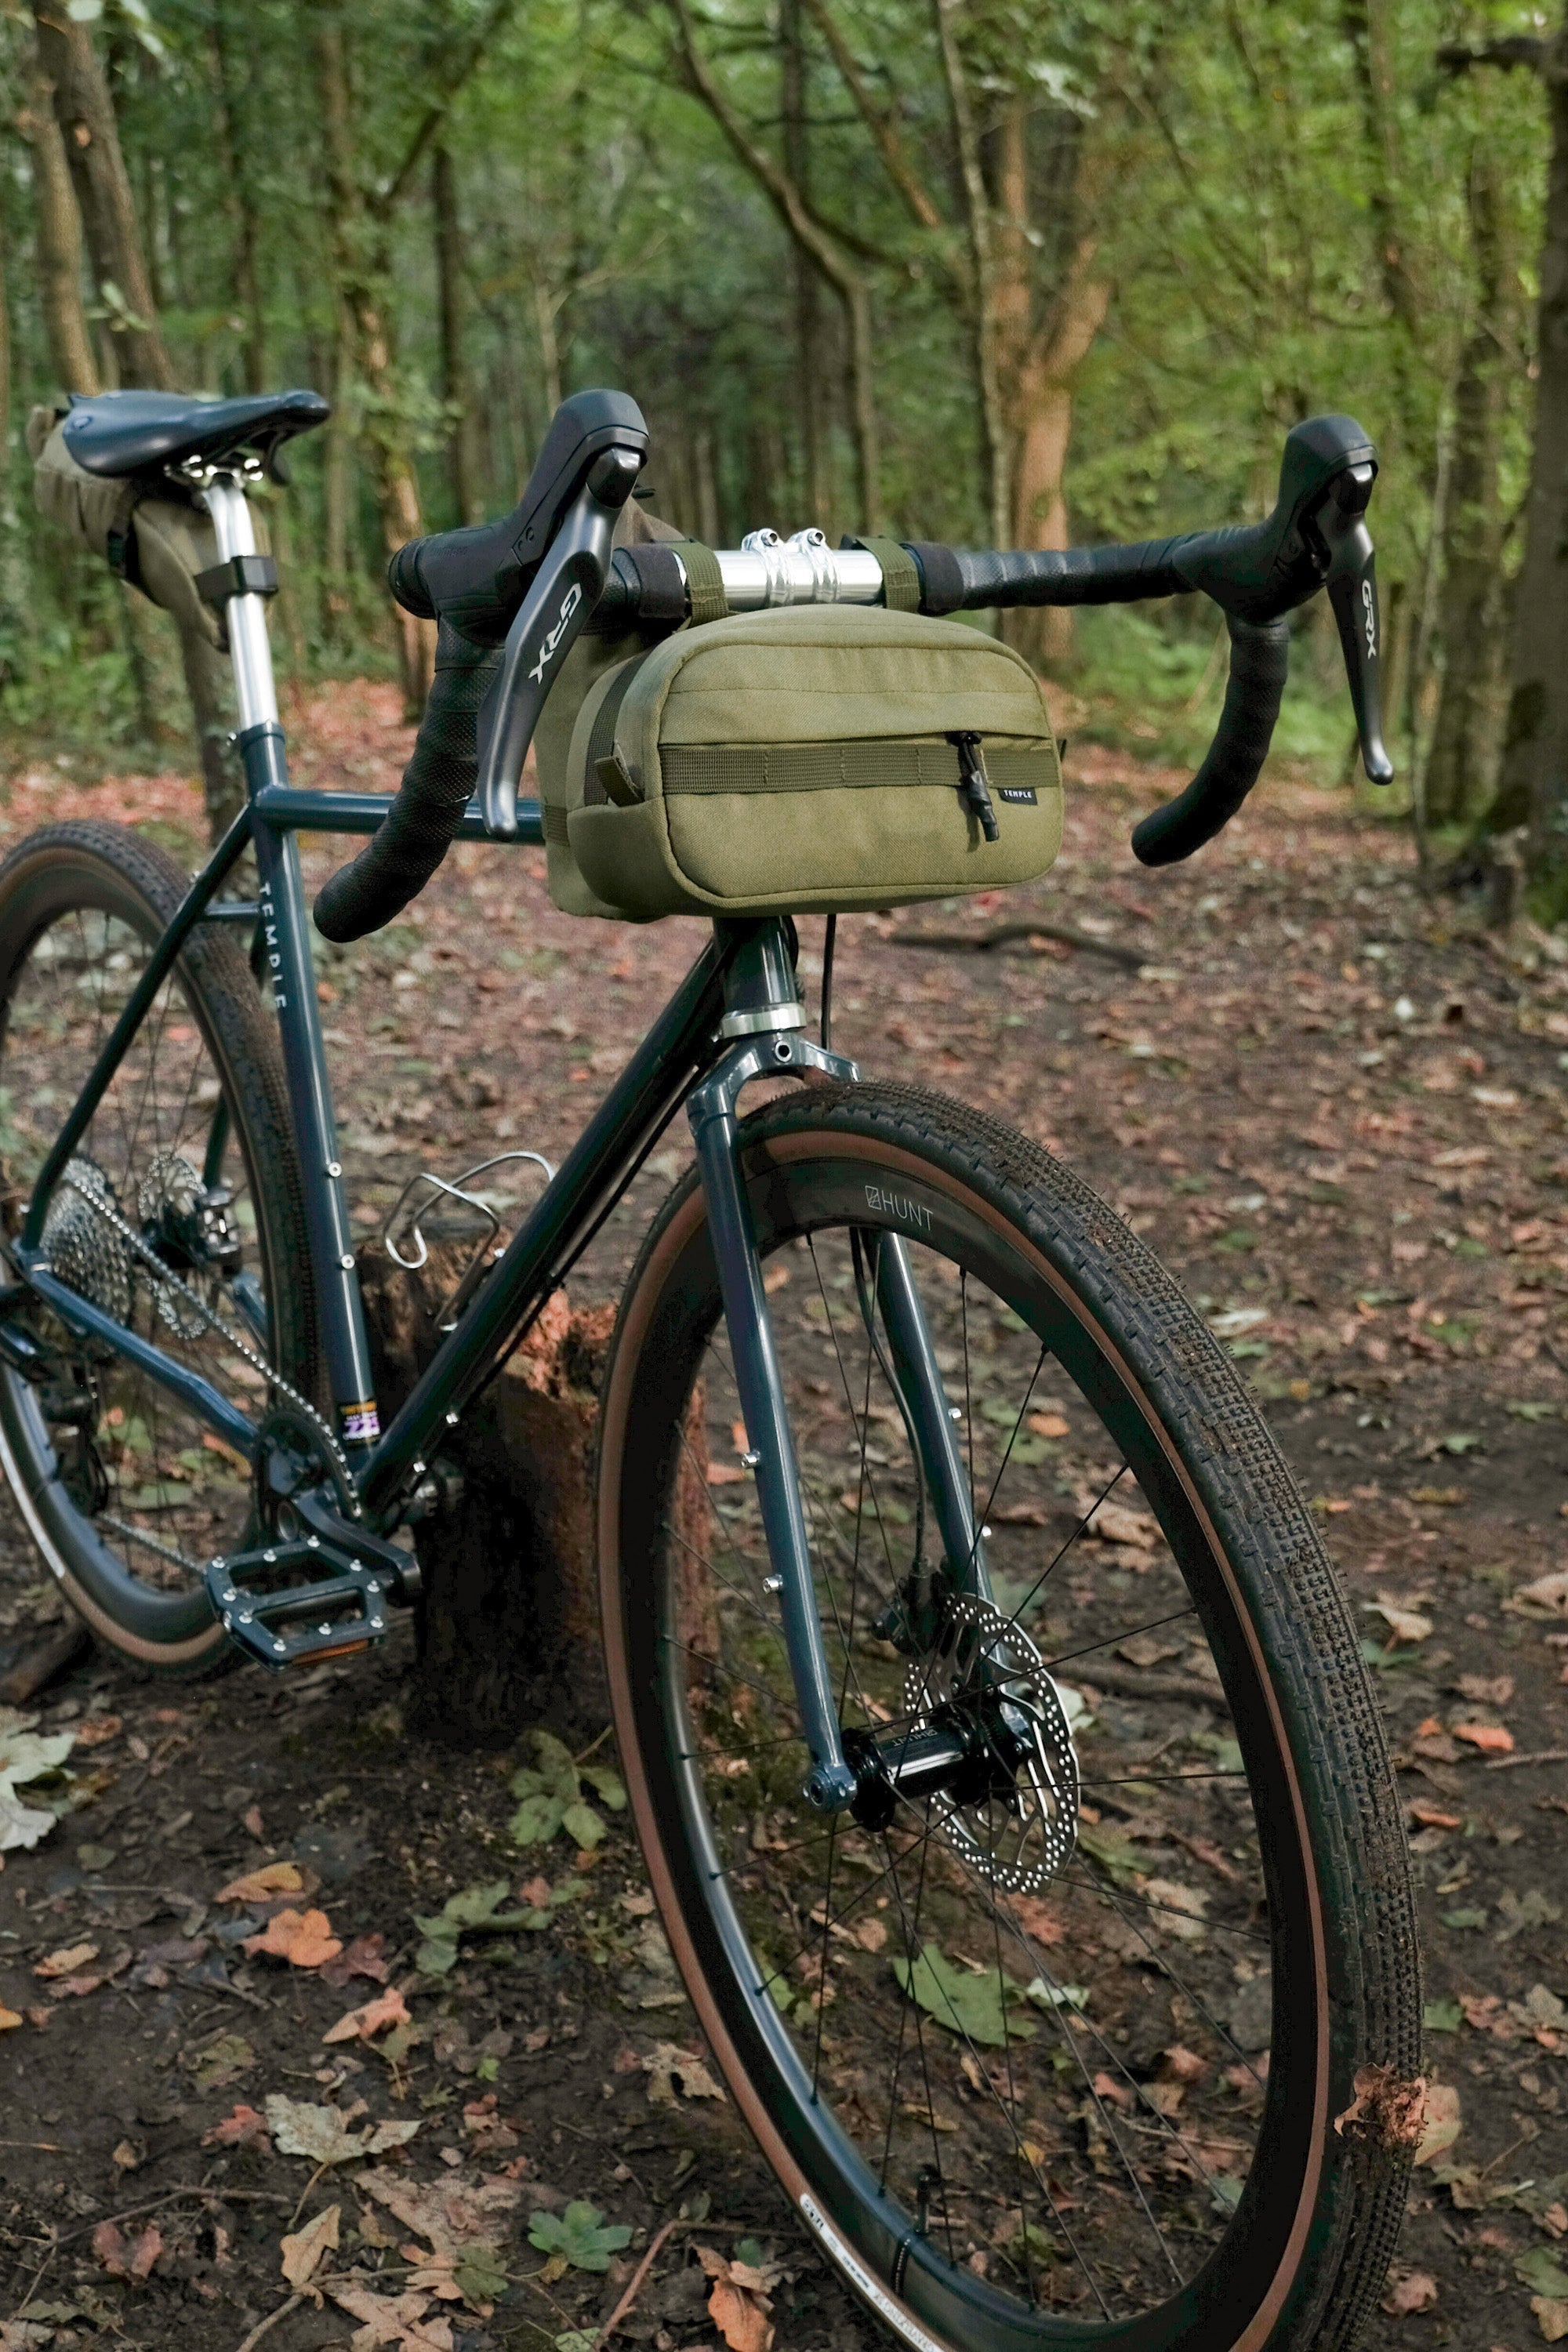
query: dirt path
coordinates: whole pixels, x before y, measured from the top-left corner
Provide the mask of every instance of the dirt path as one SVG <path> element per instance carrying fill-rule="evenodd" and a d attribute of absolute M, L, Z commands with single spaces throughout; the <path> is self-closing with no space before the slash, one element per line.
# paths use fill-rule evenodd
<path fill-rule="evenodd" d="M 1076 1165 L 1162 1253 L 1252 1376 L 1364 1615 L 1415 1835 L 1427 1950 L 1431 2068 L 1458 2096 L 1458 2137 L 1417 2179 L 1386 2340 L 1521 2352 L 1545 2330 L 1531 2302 L 1568 2263 L 1568 1890 L 1561 1860 L 1568 1793 L 1568 1611 L 1514 1596 L 1564 1564 L 1568 1387 L 1568 965 L 1523 972 L 1415 896 L 1402 835 L 1342 821 L 1342 803 L 1283 785 L 1190 868 L 1145 876 L 1124 849 L 1129 820 L 1161 783 L 1094 752 L 1079 761 L 1066 856 L 1037 903 L 1139 951 L 1137 974 L 1080 951 L 962 956 L 900 948 L 895 920 L 844 926 L 837 1039 L 869 1068 L 910 1073 L 1006 1116 Z M 25 2021 L 0 2037 L 0 2315 L 26 2311 L 0 2346 L 235 2347 L 287 2297 L 279 2240 L 336 2205 L 341 2243 L 316 2275 L 381 2270 L 416 2344 L 542 2352 L 606 2317 L 655 2233 L 674 2221 L 625 2335 L 668 2352 L 716 2342 L 699 2248 L 766 2266 L 781 2348 L 852 2352 L 872 2336 L 807 2251 L 725 2106 L 667 2054 L 692 2033 L 619 1822 L 584 1866 L 565 1843 L 521 1857 L 509 1842 L 510 1759 L 456 1758 L 410 1742 L 400 1712 L 410 1654 L 403 1633 L 369 1665 L 328 1666 L 280 1687 L 247 1674 L 209 1687 L 150 1689 L 95 1663 L 29 1707 L 40 1734 L 73 1733 L 76 1810 L 0 1874 L 0 2000 Z M 367 1233 L 418 1166 L 452 1172 L 511 1143 L 558 1155 L 699 941 L 695 926 L 600 929 L 547 909 L 537 856 L 462 849 L 409 920 L 322 970 L 347 1157 Z M 324 2042 L 343 2013 L 410 1981 L 419 1927 L 461 1889 L 502 1885 L 533 1914 L 526 1930 L 466 1941 L 452 1970 L 408 1996 L 417 2032 Z M 390 783 L 406 744 L 381 690 L 346 688 L 309 712 L 301 780 Z M 166 778 L 76 789 L 53 771 L 16 782 L 0 840 L 59 813 L 132 814 L 177 839 L 188 789 Z M 405 2163 L 351 2178 L 283 2148 L 290 2124 L 268 2096 L 416 2127 Z M 373 1972 L 346 1978 L 245 1951 L 279 1902 L 318 1911 Z M 607 1295 L 682 1147 L 672 1141 L 601 1242 L 577 1295 Z M 13 1527 L 0 1553 L 0 1641 L 54 1605 Z M 342 2340 L 378 2315 L 306 2297 L 264 2339 L 278 2352 Z M 570 2202 L 588 2200 L 612 2232 L 591 2271 L 549 2260 Z M 294 1864 L 299 1884 L 220 1901 L 225 1885 L 268 1863 Z"/>

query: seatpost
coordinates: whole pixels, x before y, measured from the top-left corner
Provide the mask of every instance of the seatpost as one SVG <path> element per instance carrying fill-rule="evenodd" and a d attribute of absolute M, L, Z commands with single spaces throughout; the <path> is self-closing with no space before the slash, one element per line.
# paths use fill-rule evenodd
<path fill-rule="evenodd" d="M 244 593 L 227 596 L 225 605 L 241 735 L 257 725 L 279 723 L 264 599 L 259 593 Z M 257 553 L 252 514 L 244 488 L 231 474 L 212 478 L 200 494 L 213 520 L 221 562 Z"/>

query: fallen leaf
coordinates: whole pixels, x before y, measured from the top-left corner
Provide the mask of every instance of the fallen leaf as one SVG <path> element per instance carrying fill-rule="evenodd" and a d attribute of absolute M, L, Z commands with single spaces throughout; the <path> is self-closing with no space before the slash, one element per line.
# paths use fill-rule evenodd
<path fill-rule="evenodd" d="M 96 2257 L 111 2276 L 135 2282 L 145 2282 L 163 2250 L 162 2235 L 155 2226 L 150 2226 L 128 2242 L 113 2221 L 104 2221 L 94 2229 L 91 2243 Z"/>
<path fill-rule="evenodd" d="M 24 2018 L 19 2014 L 0 2004 L 0 2032 L 20 2028 L 25 2022 Z"/>
<path fill-rule="evenodd" d="M 1459 1695 L 1476 1704 L 1500 1707 L 1507 1706 L 1514 1695 L 1515 1684 L 1513 1675 L 1505 1675 L 1490 1677 L 1476 1675 L 1460 1675 L 1455 1686 Z"/>
<path fill-rule="evenodd" d="M 1062 1440 L 1070 1434 L 1070 1425 L 1062 1414 L 1055 1412 L 1040 1412 L 1026 1416 L 1026 1426 L 1035 1435 L 1052 1440 Z"/>
<path fill-rule="evenodd" d="M 1150 1879 L 1142 1890 L 1146 1900 L 1159 1907 L 1155 1924 L 1159 1930 L 1191 1943 L 1203 1939 L 1204 1925 L 1209 1897 L 1204 1891 L 1158 1877 Z"/>
<path fill-rule="evenodd" d="M 421 2127 L 416 2121 L 386 2120 L 356 2131 L 350 2130 L 341 2109 L 296 2101 L 283 2095 L 272 2093 L 265 2101 L 266 2122 L 279 2153 L 301 2157 L 318 2165 L 331 2165 L 380 2153 L 411 2140 Z"/>
<path fill-rule="evenodd" d="M 1412 2161 L 1417 2166 L 1428 2166 L 1455 2144 L 1461 2131 L 1460 2101 L 1456 2088 L 1433 2082 L 1426 2090 L 1421 2133 Z"/>
<path fill-rule="evenodd" d="M 1561 1570 L 1547 1574 L 1518 1588 L 1504 1604 L 1505 1608 L 1524 1614 L 1568 1617 L 1568 1570 Z"/>
<path fill-rule="evenodd" d="M 123 1727 L 121 1719 L 114 1715 L 102 1715 L 89 1717 L 74 1727 L 76 1743 L 80 1748 L 90 1748 L 106 1742 L 119 1736 Z"/>
<path fill-rule="evenodd" d="M 324 1961 L 336 1958 L 342 1950 L 342 1941 L 332 1937 L 327 1914 L 314 1908 L 302 1913 L 288 1907 L 274 1916 L 262 1934 L 243 1939 L 242 1948 L 247 1956 L 268 1955 L 305 1969 L 315 1969 Z"/>
<path fill-rule="evenodd" d="M 334 2043 L 353 2040 L 368 2041 L 384 2028 L 408 2024 L 413 2021 L 399 1989 L 392 1988 L 342 2018 L 322 2035 L 323 2042 Z"/>
<path fill-rule="evenodd" d="M 1413 1821 L 1419 1826 L 1451 1830 L 1462 1826 L 1462 1816 L 1446 1810 L 1429 1801 L 1418 1799 L 1411 1801 L 1407 1810 Z"/>
<path fill-rule="evenodd" d="M 37 1717 L 19 1715 L 0 1709 L 0 1853 L 34 1847 L 55 1827 L 56 1816 L 52 1811 L 26 1803 L 17 1793 L 17 1788 L 58 1771 L 74 1746 L 74 1735 L 68 1733 L 40 1737 L 32 1728 Z"/>
<path fill-rule="evenodd" d="M 707 2308 L 731 2352 L 771 2352 L 774 2330 L 766 2314 L 770 2307 L 767 2298 L 756 2296 L 727 2277 L 713 2282 Z"/>
<path fill-rule="evenodd" d="M 1087 1523 L 1086 1533 L 1110 1542 L 1130 1545 L 1137 1549 L 1153 1549 L 1160 1540 L 1159 1529 L 1152 1517 L 1107 1501 L 1097 1507 Z"/>
<path fill-rule="evenodd" d="M 337 1958 L 323 1963 L 320 1971 L 321 1980 L 335 1989 L 341 1989 L 353 1978 L 358 1977 L 384 1983 L 389 1974 L 389 1964 L 383 1956 L 384 1940 L 382 1933 L 376 1933 L 353 1938 Z"/>
<path fill-rule="evenodd" d="M 687 2098 L 722 2098 L 724 2095 L 701 2059 L 671 2042 L 659 2042 L 642 2061 L 643 2069 L 650 2075 L 648 2096 L 650 2105 L 677 2105 L 677 2090 Z"/>
<path fill-rule="evenodd" d="M 1538 2296 L 1531 2297 L 1531 2309 L 1537 2321 L 1542 2337 L 1549 2344 L 1554 2344 L 1568 2336 L 1568 2299 Z"/>
<path fill-rule="evenodd" d="M 352 2340 L 354 2352 L 378 2352 L 378 2347 L 403 2347 L 403 2352 L 452 2352 L 451 2323 L 441 2314 L 426 2319 L 430 2298 L 419 2292 L 406 2292 L 395 2297 L 379 2294 L 352 2281 L 333 2280 L 326 2284 L 325 2291 L 338 2306 L 364 2324 Z"/>
<path fill-rule="evenodd" d="M 213 1899 L 217 1902 L 260 1903 L 277 1895 L 306 1893 L 305 1878 L 299 1865 L 292 1861 L 273 1862 L 228 1883 Z"/>
<path fill-rule="evenodd" d="M 1503 1727 L 1479 1723 L 1453 1725 L 1451 1733 L 1455 1738 L 1465 1741 L 1483 1753 L 1512 1753 L 1516 1744 L 1512 1734 Z"/>
<path fill-rule="evenodd" d="M 204 2091 L 220 2089 L 234 2082 L 256 2063 L 256 2050 L 247 2038 L 240 2034 L 225 2032 L 215 2036 L 193 2054 L 184 2053 L 181 2061 L 188 2069 L 197 2088 Z"/>
<path fill-rule="evenodd" d="M 316 2215 L 300 2232 L 283 2235 L 280 2247 L 282 2273 L 287 2284 L 295 2290 L 305 2289 L 325 2253 L 337 2249 L 339 2242 L 340 2207 L 334 2204 Z M 312 2290 L 319 2303 L 321 2290 Z"/>
<path fill-rule="evenodd" d="M 1429 1638 L 1434 1629 L 1434 1621 L 1417 1612 L 1409 1601 L 1385 1592 L 1380 1592 L 1374 1601 L 1363 1604 L 1365 1612 L 1382 1616 L 1394 1640 L 1415 1644 Z"/>
<path fill-rule="evenodd" d="M 1507 1941 L 1521 1931 L 1559 1922 L 1563 1916 L 1563 1906 L 1538 1888 L 1529 1888 L 1521 1897 L 1511 1888 L 1505 1888 L 1498 1899 L 1498 1908 L 1504 1923 L 1494 1939 L 1500 1942 Z"/>
<path fill-rule="evenodd" d="M 237 2105 L 231 2114 L 210 2127 L 203 2136 L 202 2146 L 218 2146 L 253 2149 L 261 2153 L 271 2153 L 271 2147 L 265 2116 L 251 2105 L 241 2103 Z"/>
<path fill-rule="evenodd" d="M 1393 2315 L 1402 2316 L 1431 2310 L 1437 2301 L 1437 2283 L 1430 2273 L 1415 2272 L 1392 2281 L 1381 2305 L 1382 2311 Z"/>
<path fill-rule="evenodd" d="M 36 1965 L 33 1973 L 41 1979 L 51 1979 L 71 1977 L 99 1957 L 100 1948 L 90 1943 L 83 1943 L 56 1950 Z"/>

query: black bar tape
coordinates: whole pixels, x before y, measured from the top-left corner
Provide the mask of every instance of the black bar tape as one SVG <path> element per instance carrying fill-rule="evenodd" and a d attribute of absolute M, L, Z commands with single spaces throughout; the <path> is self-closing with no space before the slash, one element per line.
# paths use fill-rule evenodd
<path fill-rule="evenodd" d="M 434 681 L 410 760 L 388 814 L 363 850 L 324 885 L 314 903 L 314 920 L 324 938 L 345 944 L 384 927 L 418 894 L 442 862 L 474 787 L 477 771 L 477 721 L 480 703 L 500 663 L 500 650 L 474 645 L 443 621 L 438 630 Z"/>
<path fill-rule="evenodd" d="M 1184 793 L 1153 811 L 1134 828 L 1131 843 L 1135 855 L 1144 866 L 1163 866 L 1184 859 L 1215 835 L 1236 814 L 1257 782 L 1270 745 L 1288 674 L 1290 630 L 1284 617 L 1258 625 L 1230 617 L 1231 661 L 1223 711 L 1215 735 L 1200 770 Z"/>
<path fill-rule="evenodd" d="M 1065 606 L 1157 598 L 1190 592 L 1192 584 L 1174 561 L 1184 542 L 1178 538 L 1157 542 L 1071 550 L 956 551 L 953 556 L 963 584 L 960 604 L 970 610 L 1032 605 Z"/>
<path fill-rule="evenodd" d="M 940 542 L 920 541 L 903 543 L 918 567 L 921 583 L 921 611 L 927 615 L 942 615 L 963 608 L 964 602 L 964 583 L 957 554 L 949 547 Z"/>

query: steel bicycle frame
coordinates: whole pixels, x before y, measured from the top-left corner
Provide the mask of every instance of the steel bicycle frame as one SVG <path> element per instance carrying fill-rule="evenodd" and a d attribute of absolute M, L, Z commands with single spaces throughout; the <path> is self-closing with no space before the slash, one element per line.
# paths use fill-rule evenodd
<path fill-rule="evenodd" d="M 289 783 L 260 596 L 240 594 L 226 605 L 242 725 L 236 740 L 248 797 L 156 943 L 36 1182 L 12 1259 L 19 1276 L 69 1328 L 110 1346 L 177 1396 L 229 1444 L 255 1459 L 258 1428 L 207 1380 L 71 1289 L 52 1273 L 40 1242 L 48 1202 L 141 1024 L 202 920 L 251 920 L 276 1010 L 299 1152 L 325 1363 L 352 1486 L 371 1528 L 395 1524 L 439 1443 L 584 1248 L 682 1104 L 688 1106 L 705 1192 L 721 1289 L 811 1769 L 806 1794 L 826 1811 L 851 1801 L 857 1780 L 844 1755 L 822 1638 L 784 1385 L 738 1160 L 735 1100 L 750 1078 L 816 1068 L 853 1081 L 855 1066 L 806 1042 L 782 919 L 721 921 L 388 1427 L 380 1430 L 317 996 L 298 847 L 298 833 L 374 834 L 392 804 L 389 797 L 293 789 Z M 877 1247 L 876 1296 L 947 1559 L 962 1584 L 989 1599 L 989 1580 L 941 1373 L 901 1238 L 884 1232 Z M 223 557 L 254 551 L 248 510 L 239 486 L 218 478 L 205 486 Z M 247 846 L 257 859 L 258 899 L 226 903 L 216 895 Z M 520 803 L 518 842 L 538 845 L 544 837 L 537 802 Z M 469 803 L 459 837 L 489 838 L 477 803 Z"/>

